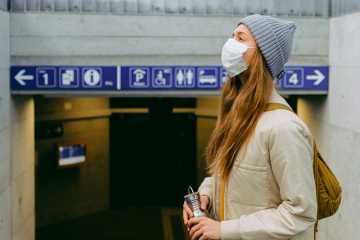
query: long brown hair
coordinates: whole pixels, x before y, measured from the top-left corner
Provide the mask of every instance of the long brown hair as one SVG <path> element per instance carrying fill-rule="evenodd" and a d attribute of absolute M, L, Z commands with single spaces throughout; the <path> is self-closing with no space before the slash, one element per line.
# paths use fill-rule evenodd
<path fill-rule="evenodd" d="M 264 111 L 273 88 L 273 80 L 265 65 L 265 61 L 258 47 L 257 47 L 247 70 L 237 76 L 226 79 L 221 93 L 220 112 L 218 116 L 215 128 L 210 137 L 206 150 L 206 155 L 208 166 L 208 170 L 209 174 L 219 174 L 227 181 L 238 152 L 243 147 L 244 147 L 254 131 L 255 127 L 260 116 Z"/>

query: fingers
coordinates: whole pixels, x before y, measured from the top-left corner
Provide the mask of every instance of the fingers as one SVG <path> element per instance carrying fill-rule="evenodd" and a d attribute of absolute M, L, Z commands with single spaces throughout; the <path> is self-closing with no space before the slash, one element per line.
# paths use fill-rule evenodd
<path fill-rule="evenodd" d="M 201 240 L 208 240 L 209 238 L 203 234 L 204 235 L 200 235 L 202 236 L 198 239 Z"/>
<path fill-rule="evenodd" d="M 203 228 L 201 228 L 195 232 L 191 237 L 191 240 L 199 239 L 203 233 L 204 229 L 203 231 Z"/>
<path fill-rule="evenodd" d="M 186 212 L 184 208 L 183 210 L 183 221 L 185 225 L 187 225 L 188 219 L 187 213 Z"/>
<path fill-rule="evenodd" d="M 193 217 L 195 218 L 191 218 L 188 222 L 188 226 L 191 228 L 195 225 L 199 223 L 205 219 L 205 217 Z"/>
<path fill-rule="evenodd" d="M 183 207 L 183 216 L 184 224 L 187 225 L 190 218 L 193 217 L 193 214 L 190 208 L 189 207 L 186 202 L 184 202 Z"/>
<path fill-rule="evenodd" d="M 197 224 L 191 228 L 190 233 L 189 231 L 190 236 L 194 236 L 192 235 L 201 228 L 201 224 Z"/>

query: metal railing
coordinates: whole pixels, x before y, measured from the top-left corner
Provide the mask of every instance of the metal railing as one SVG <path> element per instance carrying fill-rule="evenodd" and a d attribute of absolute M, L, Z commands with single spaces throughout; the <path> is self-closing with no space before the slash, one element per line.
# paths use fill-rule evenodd
<path fill-rule="evenodd" d="M 105 13 L 125 15 L 185 15 L 214 16 L 245 15 L 255 13 L 283 16 L 304 16 L 329 17 L 329 0 L 10 0 L 10 8 L 12 12 L 42 11 L 86 13 Z"/>

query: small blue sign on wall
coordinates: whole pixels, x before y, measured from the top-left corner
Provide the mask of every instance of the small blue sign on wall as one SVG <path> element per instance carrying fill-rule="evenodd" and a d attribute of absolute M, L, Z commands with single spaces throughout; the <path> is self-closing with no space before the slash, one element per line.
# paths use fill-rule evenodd
<path fill-rule="evenodd" d="M 69 144 L 65 145 L 59 145 L 58 148 L 58 167 L 62 167 L 73 166 L 78 165 L 86 161 L 86 145 L 84 144 Z"/>
<path fill-rule="evenodd" d="M 47 94 L 53 92 L 104 92 L 119 93 L 126 92 L 135 93 L 139 91 L 158 92 L 170 91 L 175 92 L 184 92 L 199 91 L 218 94 L 227 78 L 226 72 L 222 66 L 194 66 L 170 65 L 148 66 L 142 66 L 12 66 L 10 75 L 11 79 L 11 89 L 13 93 L 30 94 L 46 92 Z M 289 91 L 296 94 L 296 91 L 304 93 L 318 92 L 327 93 L 329 82 L 329 70 L 328 66 L 286 66 L 283 78 L 278 80 L 278 85 L 280 90 Z"/>

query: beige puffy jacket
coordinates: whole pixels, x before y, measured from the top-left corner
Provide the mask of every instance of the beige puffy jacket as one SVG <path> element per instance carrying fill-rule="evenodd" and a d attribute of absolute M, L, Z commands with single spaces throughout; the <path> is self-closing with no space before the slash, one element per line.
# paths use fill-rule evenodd
<path fill-rule="evenodd" d="M 260 118 L 247 148 L 242 148 L 239 152 L 230 176 L 228 184 L 225 188 L 225 204 L 224 219 L 221 223 L 221 239 L 256 240 L 289 239 L 294 240 L 314 240 L 314 224 L 316 220 L 317 204 L 313 168 L 313 161 L 312 136 L 307 126 L 295 113 L 281 109 L 271 111 L 264 112 Z M 209 196 L 210 200 L 210 212 L 213 218 L 219 219 L 219 182 L 217 176 L 205 177 L 198 190 L 202 194 Z M 285 104 L 290 107 L 284 98 L 278 94 L 275 88 L 269 101 Z"/>

